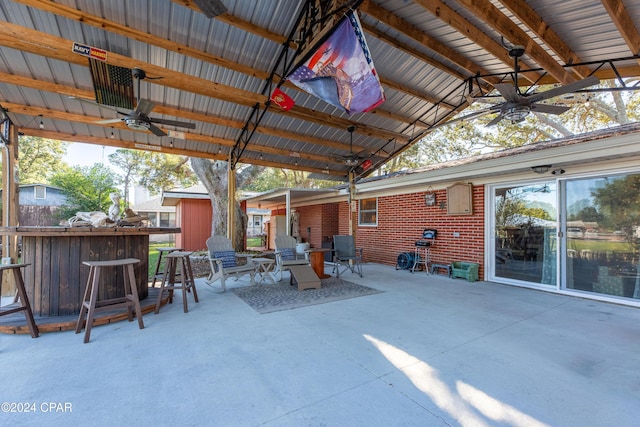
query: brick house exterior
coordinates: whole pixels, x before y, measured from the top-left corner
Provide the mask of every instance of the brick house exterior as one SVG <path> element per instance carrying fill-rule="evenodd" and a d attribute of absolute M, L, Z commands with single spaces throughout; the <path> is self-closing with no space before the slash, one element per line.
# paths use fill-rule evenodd
<path fill-rule="evenodd" d="M 349 234 L 352 221 L 357 246 L 363 248 L 364 261 L 394 266 L 400 253 L 413 251 L 425 228 L 437 230 L 437 237 L 431 251 L 431 262 L 447 265 L 453 261 L 467 261 L 479 264 L 479 279 L 596 299 L 627 303 L 640 306 L 640 287 L 629 282 L 624 274 L 615 276 L 616 264 L 608 262 L 604 251 L 599 259 L 588 258 L 593 251 L 580 249 L 598 240 L 571 236 L 567 227 L 577 220 L 569 217 L 578 213 L 572 205 L 577 190 L 583 199 L 591 197 L 589 191 L 594 185 L 603 186 L 612 181 L 633 182 L 640 174 L 640 124 L 635 123 L 588 134 L 538 143 L 399 173 L 384 177 L 372 177 L 357 181 L 353 197 L 354 213 L 350 212 L 348 186 L 344 185 L 320 192 L 314 196 L 283 189 L 246 199 L 247 206 L 276 207 L 280 213 L 286 203 L 299 214 L 299 237 L 318 248 L 335 234 Z M 516 234 L 506 228 L 497 217 L 498 201 L 514 188 L 553 194 L 553 198 L 545 202 L 552 221 L 522 222 Z M 459 185 L 471 186 L 470 212 L 451 212 L 449 208 L 455 198 L 448 199 L 450 189 Z M 358 225 L 358 204 L 375 202 L 375 208 L 369 225 Z M 624 247 L 619 248 L 620 265 L 634 266 L 635 252 Z M 529 246 L 505 248 L 503 235 L 498 231 L 508 233 L 508 238 L 524 239 Z M 586 230 L 603 236 L 623 232 L 610 230 Z M 603 285 L 615 280 L 621 282 L 615 291 Z M 436 200 L 429 203 L 424 199 L 428 192 Z M 640 233 L 640 224 L 632 224 L 636 234 Z M 630 193 L 620 197 L 636 197 Z"/>

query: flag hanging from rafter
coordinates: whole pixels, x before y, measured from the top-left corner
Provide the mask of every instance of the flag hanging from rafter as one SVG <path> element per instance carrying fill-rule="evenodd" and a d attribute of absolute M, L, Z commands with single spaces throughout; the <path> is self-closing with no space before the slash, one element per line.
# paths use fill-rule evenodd
<path fill-rule="evenodd" d="M 277 105 L 287 111 L 293 107 L 295 103 L 293 99 L 277 87 L 276 87 L 273 92 L 270 99 Z"/>
<path fill-rule="evenodd" d="M 365 39 L 357 13 L 350 11 L 341 19 L 332 32 L 324 35 L 303 55 L 292 73 L 288 76 L 288 80 L 307 92 L 337 107 L 342 108 L 350 114 L 369 111 L 375 108 L 385 101 L 385 96 L 373 63 L 368 46 Z"/>

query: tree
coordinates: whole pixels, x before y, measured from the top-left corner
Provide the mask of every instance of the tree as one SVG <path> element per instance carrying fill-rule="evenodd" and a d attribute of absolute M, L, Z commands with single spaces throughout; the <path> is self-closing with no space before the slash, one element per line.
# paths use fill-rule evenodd
<path fill-rule="evenodd" d="M 55 170 L 59 170 L 68 144 L 60 141 L 24 135 L 19 137 L 19 152 L 18 175 L 20 184 L 27 184 L 40 183 L 45 184 L 49 183 L 49 179 Z"/>
<path fill-rule="evenodd" d="M 246 191 L 263 192 L 278 188 L 327 188 L 335 185 L 335 182 L 325 180 L 309 179 L 308 177 L 309 173 L 305 172 L 278 168 L 264 167 L 262 172 L 254 176 L 249 180 L 244 181 L 241 189 Z"/>
<path fill-rule="evenodd" d="M 191 166 L 198 177 L 208 191 L 212 207 L 212 235 L 227 235 L 228 189 L 228 183 L 227 162 L 192 157 L 190 160 Z M 231 239 L 234 247 L 238 249 L 244 248 L 244 242 L 247 224 L 247 216 L 240 208 L 239 201 L 235 201 L 235 232 Z M 236 169 L 234 175 L 236 179 L 236 188 L 239 188 L 248 183 L 264 171 L 265 168 L 257 166 L 245 166 Z"/>
<path fill-rule="evenodd" d="M 188 162 L 189 158 L 183 156 L 148 152 L 144 152 L 141 156 L 143 159 L 139 172 L 139 184 L 145 186 L 149 192 L 153 195 L 176 188 L 186 188 L 197 184 L 197 177 L 189 166 Z"/>
<path fill-rule="evenodd" d="M 107 213 L 112 203 L 108 195 L 113 192 L 118 192 L 117 186 L 119 182 L 119 176 L 107 167 L 101 164 L 95 164 L 90 167 L 75 167 L 61 171 L 52 176 L 50 180 L 51 184 L 64 190 L 67 197 L 68 205 L 59 211 L 61 219 L 69 218 L 79 212 L 86 212 L 99 211 Z"/>
<path fill-rule="evenodd" d="M 447 161 L 469 157 L 482 153 L 517 147 L 539 141 L 554 139 L 605 128 L 617 124 L 623 124 L 640 119 L 640 94 L 636 91 L 619 91 L 621 84 L 616 80 L 601 82 L 600 88 L 611 90 L 603 92 L 579 92 L 552 99 L 553 103 L 573 107 L 560 116 L 535 113 L 529 114 L 523 122 L 513 123 L 503 119 L 495 126 L 485 127 L 496 115 L 482 116 L 474 120 L 457 122 L 448 126 L 444 126 L 430 133 L 422 140 L 414 145 L 419 148 L 414 151 L 408 149 L 401 156 L 385 164 L 385 171 L 392 172 L 413 165 L 435 164 Z M 486 109 L 487 103 L 477 102 L 459 114 L 462 116 Z M 540 93 L 550 88 L 543 86 L 537 89 Z M 632 82 L 624 82 L 628 85 Z"/>
<path fill-rule="evenodd" d="M 124 172 L 123 181 L 124 206 L 129 207 L 129 191 L 130 183 L 139 175 L 146 158 L 148 157 L 148 153 L 136 150 L 120 149 L 113 154 L 109 155 L 109 161 L 120 168 Z"/>

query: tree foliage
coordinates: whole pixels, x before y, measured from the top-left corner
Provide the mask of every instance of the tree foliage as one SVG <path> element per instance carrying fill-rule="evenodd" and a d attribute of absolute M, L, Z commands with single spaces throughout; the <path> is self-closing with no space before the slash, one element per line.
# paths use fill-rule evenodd
<path fill-rule="evenodd" d="M 99 163 L 89 167 L 75 167 L 63 170 L 53 175 L 50 180 L 51 185 L 61 188 L 67 194 L 67 205 L 59 211 L 62 218 L 69 218 L 79 211 L 84 212 L 101 211 L 107 213 L 112 203 L 109 197 L 110 192 L 118 192 L 119 177 L 109 168 Z"/>
<path fill-rule="evenodd" d="M 598 212 L 602 214 L 599 224 L 604 227 L 611 230 L 619 230 L 623 232 L 627 240 L 631 240 L 635 234 L 637 224 L 640 224 L 640 175 L 629 175 L 622 178 L 608 180 L 607 184 L 601 188 L 596 188 L 591 191 L 595 202 L 598 207 Z M 624 193 L 625 197 L 621 197 Z"/>
<path fill-rule="evenodd" d="M 414 145 L 415 150 L 409 149 L 385 165 L 384 172 L 392 172 L 400 169 L 439 163 L 473 156 L 483 153 L 504 149 L 517 147 L 535 142 L 554 139 L 605 128 L 634 121 L 640 120 L 640 93 L 636 91 L 618 91 L 621 85 L 615 80 L 601 82 L 600 88 L 610 90 L 602 92 L 579 92 L 552 99 L 553 103 L 573 107 L 560 116 L 546 114 L 532 113 L 521 123 L 512 123 L 507 120 L 503 120 L 493 127 L 485 127 L 496 115 L 482 116 L 474 120 L 461 121 L 439 128 Z M 460 116 L 483 110 L 489 106 L 485 103 L 477 102 L 462 112 Z M 551 88 L 543 85 L 536 90 L 542 92 Z M 502 102 L 502 98 L 497 97 L 495 103 Z"/>
<path fill-rule="evenodd" d="M 141 156 L 142 160 L 139 171 L 139 184 L 144 186 L 153 195 L 176 188 L 187 188 L 197 183 L 197 177 L 189 166 L 189 158 L 184 156 L 149 152 L 142 152 Z"/>
<path fill-rule="evenodd" d="M 20 184 L 48 184 L 50 178 L 55 171 L 61 168 L 62 160 L 68 144 L 60 141 L 24 135 L 19 137 L 18 152 L 19 150 L 19 161 L 18 176 Z"/>
<path fill-rule="evenodd" d="M 129 187 L 140 175 L 148 153 L 136 150 L 120 149 L 109 156 L 109 161 L 123 171 L 124 175 L 122 178 L 124 199 L 124 206 L 129 206 Z"/>
<path fill-rule="evenodd" d="M 300 171 L 286 169 L 266 167 L 260 169 L 260 173 L 255 175 L 250 180 L 244 179 L 240 188 L 245 191 L 259 192 L 263 192 L 278 188 L 326 188 L 336 185 L 332 181 L 312 179 L 308 178 L 309 173 Z"/>

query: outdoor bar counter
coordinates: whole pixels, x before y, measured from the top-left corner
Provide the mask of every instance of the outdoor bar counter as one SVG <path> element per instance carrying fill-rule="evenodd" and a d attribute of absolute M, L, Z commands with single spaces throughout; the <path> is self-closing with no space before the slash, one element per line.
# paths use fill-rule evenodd
<path fill-rule="evenodd" d="M 23 271 L 25 286 L 35 316 L 58 316 L 78 314 L 89 274 L 89 267 L 84 265 L 82 261 L 93 261 L 123 258 L 137 258 L 141 262 L 135 266 L 138 293 L 141 300 L 148 296 L 148 268 L 149 234 L 172 234 L 181 232 L 181 228 L 149 227 L 120 227 L 110 228 L 88 227 L 0 227 L 0 235 L 16 235 L 22 238 L 22 263 L 29 264 Z M 100 288 L 99 299 L 107 299 L 124 295 L 122 272 L 114 270 L 113 275 L 103 274 L 100 280 Z"/>

